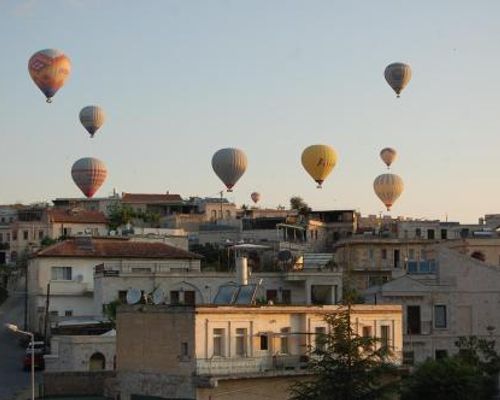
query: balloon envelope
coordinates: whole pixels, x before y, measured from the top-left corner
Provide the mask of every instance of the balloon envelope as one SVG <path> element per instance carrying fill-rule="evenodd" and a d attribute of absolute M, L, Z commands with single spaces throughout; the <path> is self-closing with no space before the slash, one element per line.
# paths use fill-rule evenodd
<path fill-rule="evenodd" d="M 104 111 L 101 107 L 94 105 L 90 105 L 92 106 L 87 106 L 82 109 L 79 114 L 79 118 L 83 126 L 87 130 L 91 137 L 93 137 L 95 133 L 103 124 L 105 120 L 105 115 Z"/>
<path fill-rule="evenodd" d="M 301 157 L 302 165 L 309 174 L 318 184 L 318 188 L 321 188 L 322 183 L 331 172 L 337 163 L 337 154 L 332 146 L 319 144 L 307 147 L 303 152 Z"/>
<path fill-rule="evenodd" d="M 379 198 L 385 205 L 389 211 L 394 202 L 399 198 L 402 193 L 404 189 L 404 184 L 402 178 L 395 174 L 388 173 L 380 175 L 375 179 L 373 184 L 374 190 L 376 194 Z"/>
<path fill-rule="evenodd" d="M 392 163 L 396 160 L 397 156 L 397 151 L 392 148 L 388 147 L 383 149 L 380 152 L 380 156 L 382 160 L 387 166 L 388 167 L 390 167 Z"/>
<path fill-rule="evenodd" d="M 107 176 L 107 168 L 103 162 L 95 158 L 88 157 L 86 158 L 82 158 L 78 160 L 73 164 L 71 172 L 73 180 L 86 197 L 90 198 L 94 195 L 104 182 Z"/>
<path fill-rule="evenodd" d="M 245 154 L 242 150 L 235 148 L 224 148 L 217 151 L 212 158 L 212 167 L 217 176 L 219 177 L 226 186 L 228 191 L 232 191 L 232 188 L 245 172 L 247 167 L 247 158 Z"/>
<path fill-rule="evenodd" d="M 61 51 L 54 49 L 47 49 L 36 52 L 30 59 L 28 65 L 29 74 L 35 83 L 47 98 L 47 102 L 51 102 L 51 98 L 55 95 L 58 90 L 63 86 L 69 75 L 71 70 L 71 63 L 68 57 Z"/>
<path fill-rule="evenodd" d="M 260 193 L 256 192 L 254 192 L 251 194 L 251 198 L 252 200 L 255 204 L 259 202 L 261 197 Z"/>
<path fill-rule="evenodd" d="M 408 64 L 397 62 L 398 63 L 393 63 L 387 66 L 384 73 L 385 78 L 387 82 L 399 97 L 401 92 L 407 85 L 412 77 L 412 73 L 411 68 Z"/>

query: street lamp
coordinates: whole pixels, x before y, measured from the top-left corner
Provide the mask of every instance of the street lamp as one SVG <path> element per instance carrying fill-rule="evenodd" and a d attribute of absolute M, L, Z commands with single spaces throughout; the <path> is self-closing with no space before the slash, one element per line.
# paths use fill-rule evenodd
<path fill-rule="evenodd" d="M 31 345 L 31 399 L 34 400 L 35 398 L 35 359 L 34 355 L 35 347 L 34 334 L 30 332 L 20 330 L 17 325 L 6 323 L 5 326 L 6 328 L 15 333 L 18 333 L 26 335 L 30 337 Z"/>

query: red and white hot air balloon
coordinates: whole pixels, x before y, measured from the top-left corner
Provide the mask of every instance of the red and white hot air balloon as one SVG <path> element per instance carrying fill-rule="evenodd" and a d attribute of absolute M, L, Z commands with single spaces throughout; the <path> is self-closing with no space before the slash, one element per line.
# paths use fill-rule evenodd
<path fill-rule="evenodd" d="M 251 192 L 251 197 L 252 201 L 256 204 L 260 201 L 261 198 L 261 194 L 257 192 L 253 192 L 252 194 Z"/>
<path fill-rule="evenodd" d="M 107 176 L 107 169 L 104 163 L 98 159 L 90 157 L 78 159 L 72 166 L 71 174 L 74 182 L 87 198 L 91 198 L 95 194 L 105 181 Z"/>

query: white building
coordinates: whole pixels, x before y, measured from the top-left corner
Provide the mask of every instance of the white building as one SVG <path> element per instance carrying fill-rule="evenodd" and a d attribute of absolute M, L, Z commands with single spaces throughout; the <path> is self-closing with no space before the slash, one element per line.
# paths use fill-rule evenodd
<path fill-rule="evenodd" d="M 429 358 L 438 358 L 458 352 L 455 343 L 458 337 L 472 335 L 494 339 L 500 344 L 500 315 L 498 311 L 500 304 L 500 272 L 498 268 L 442 246 L 437 246 L 432 260 L 428 260 L 422 261 L 426 266 L 424 270 L 417 265 L 401 277 L 377 287 L 368 288 L 365 298 L 369 302 L 379 304 L 402 304 L 404 308 L 404 358 L 406 363 L 411 365 Z M 431 261 L 434 268 L 427 268 Z"/>
<path fill-rule="evenodd" d="M 138 242 L 123 238 L 94 238 L 83 236 L 63 241 L 39 251 L 29 262 L 28 268 L 29 322 L 30 329 L 40 333 L 45 331 L 44 317 L 48 311 L 52 321 L 57 321 L 79 317 L 83 318 L 96 315 L 94 305 L 94 272 L 96 265 L 107 263 L 115 265 L 120 265 L 137 263 L 141 265 L 163 265 L 184 270 L 200 270 L 200 259 L 197 255 L 163 243 Z M 50 290 L 47 309 L 47 293 L 50 283 Z"/>

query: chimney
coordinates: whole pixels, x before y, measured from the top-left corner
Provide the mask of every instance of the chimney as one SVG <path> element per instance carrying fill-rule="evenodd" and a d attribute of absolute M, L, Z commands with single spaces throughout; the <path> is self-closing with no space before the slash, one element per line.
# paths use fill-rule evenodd
<path fill-rule="evenodd" d="M 247 258 L 241 255 L 236 258 L 236 267 L 237 281 L 239 285 L 248 285 L 248 269 Z"/>

